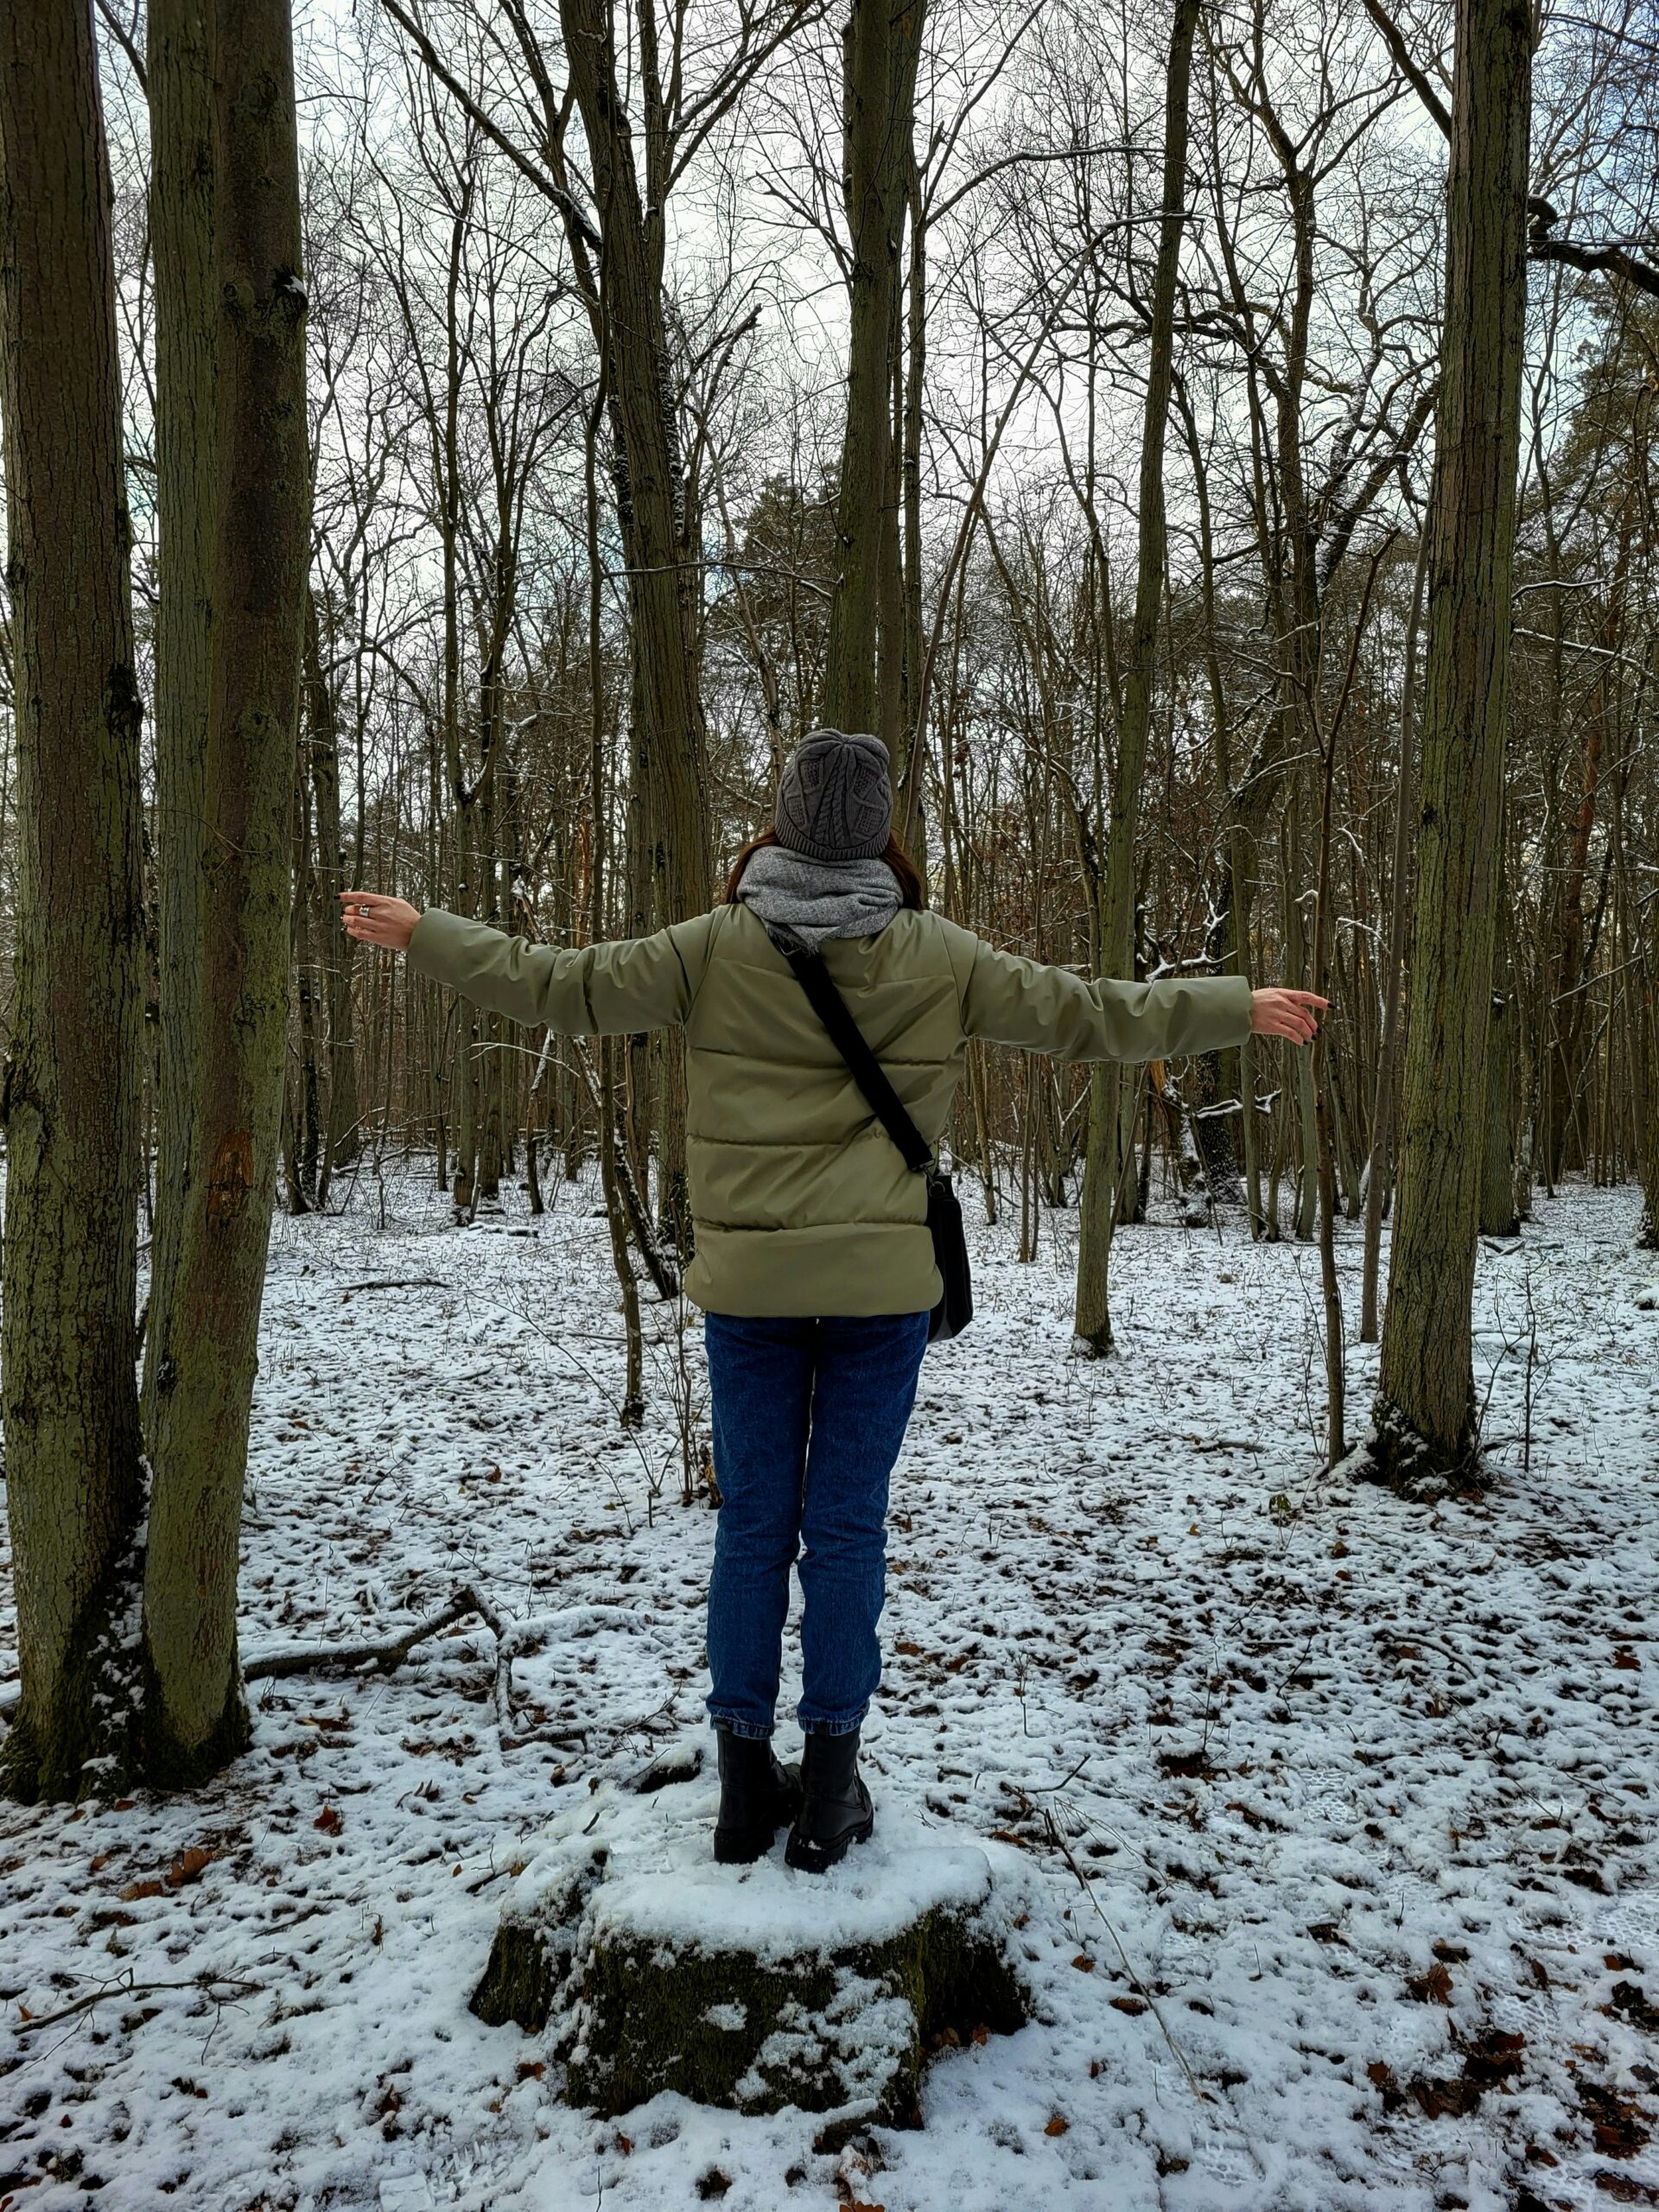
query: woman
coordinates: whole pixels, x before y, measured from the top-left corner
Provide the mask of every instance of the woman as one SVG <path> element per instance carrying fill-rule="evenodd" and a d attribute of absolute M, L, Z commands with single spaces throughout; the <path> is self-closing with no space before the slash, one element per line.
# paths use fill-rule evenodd
<path fill-rule="evenodd" d="M 675 1023 L 686 1035 L 689 1178 L 696 1244 L 685 1290 L 704 1311 L 720 1513 L 709 1601 L 707 1641 L 721 1791 L 715 1856 L 730 1864 L 759 1859 L 789 1819 L 788 1864 L 823 1872 L 873 1832 L 873 1805 L 857 1768 L 860 1731 L 878 1681 L 889 1476 L 904 1436 L 940 1282 L 925 1219 L 926 1193 L 855 1085 L 784 953 L 821 947 L 830 972 L 915 1123 L 931 1144 L 944 1131 L 969 1039 L 980 1038 L 1081 1060 L 1140 1061 L 1236 1046 L 1251 1032 L 1308 1042 L 1325 1001 L 1304 991 L 1252 989 L 1243 977 L 1099 982 L 1007 955 L 926 910 L 924 886 L 892 833 L 889 758 L 878 739 L 824 729 L 802 742 L 781 777 L 774 827 L 739 855 L 721 906 L 649 937 L 568 950 L 530 944 L 455 915 L 355 891 L 343 893 L 349 934 L 371 945 L 407 951 L 415 968 L 498 1014 L 567 1034 L 626 1033 Z M 803 1592 L 803 1766 L 782 1767 L 771 1751 L 791 1570 L 797 1558 Z"/>

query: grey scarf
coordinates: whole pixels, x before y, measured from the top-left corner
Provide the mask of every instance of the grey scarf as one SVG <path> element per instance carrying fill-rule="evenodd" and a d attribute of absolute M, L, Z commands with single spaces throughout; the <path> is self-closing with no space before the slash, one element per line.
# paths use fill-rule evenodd
<path fill-rule="evenodd" d="M 885 929 L 902 906 L 899 880 L 883 859 L 862 858 L 833 863 L 814 860 L 782 846 L 769 846 L 756 851 L 746 865 L 738 892 L 739 901 L 752 907 L 780 950 L 816 950 L 827 938 L 871 936 Z"/>

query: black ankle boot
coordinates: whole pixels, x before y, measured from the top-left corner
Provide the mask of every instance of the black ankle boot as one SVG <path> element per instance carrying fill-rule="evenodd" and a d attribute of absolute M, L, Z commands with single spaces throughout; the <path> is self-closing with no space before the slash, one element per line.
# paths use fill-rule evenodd
<path fill-rule="evenodd" d="M 779 1827 L 790 1819 L 801 1801 L 801 1770 L 798 1765 L 784 1766 L 775 1758 L 768 1740 L 744 1738 L 722 1726 L 716 1729 L 721 1799 L 715 1836 L 715 1858 L 721 1864 L 749 1864 L 760 1859 L 771 1847 Z"/>
<path fill-rule="evenodd" d="M 806 1736 L 803 1774 L 804 1798 L 785 1846 L 787 1865 L 798 1870 L 822 1872 L 841 1861 L 852 1843 L 868 1840 L 874 1830 L 874 1809 L 871 1797 L 856 1769 L 861 1737 L 856 1730 L 842 1735 L 810 1732 Z"/>

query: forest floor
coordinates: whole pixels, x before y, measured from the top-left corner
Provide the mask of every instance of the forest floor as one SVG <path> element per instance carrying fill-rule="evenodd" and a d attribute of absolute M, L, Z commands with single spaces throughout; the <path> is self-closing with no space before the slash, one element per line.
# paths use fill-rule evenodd
<path fill-rule="evenodd" d="M 1113 1261 L 1121 1357 L 1090 1363 L 1067 1357 L 1074 1215 L 1045 1215 L 1039 1261 L 1015 1265 L 1010 1226 L 976 1231 L 979 1318 L 965 1338 L 932 1352 L 893 1492 L 887 1685 L 866 1737 L 877 1801 L 944 1831 L 1020 1839 L 1048 1903 L 1028 1932 L 1040 2018 L 932 2063 L 918 2130 L 878 2130 L 820 2153 L 810 2116 L 742 2119 L 669 2097 L 604 2125 L 558 2101 L 559 2069 L 535 2037 L 468 2014 L 513 1860 L 547 1819 L 702 1730 L 702 1607 L 715 1516 L 681 1502 L 672 1313 L 656 1310 L 646 1428 L 619 1429 L 620 1317 L 593 1188 L 554 1186 L 549 1211 L 455 1230 L 429 1184 L 364 1174 L 348 1214 L 276 1224 L 255 1419 L 243 1586 L 245 1652 L 408 1628 L 468 1583 L 514 1619 L 586 1607 L 514 1669 L 520 1729 L 569 1738 L 502 1743 L 488 1632 L 464 1623 L 389 1675 L 256 1685 L 253 1749 L 199 1796 L 0 1813 L 0 2208 L 328 2211 L 879 2205 L 889 2212 L 1303 2212 L 1659 2203 L 1659 1862 L 1655 1853 L 1659 1326 L 1633 1192 L 1571 1189 L 1480 1264 L 1477 1360 L 1497 1479 L 1480 1499 L 1408 1503 L 1319 1468 L 1323 1395 L 1316 1254 L 1159 1222 L 1123 1234 Z M 6 1559 L 0 1557 L 0 1691 L 15 1665 Z M 1353 1348 L 1350 1404 L 1363 1427 L 1376 1352 Z M 1344 1225 L 1340 1262 L 1357 1324 L 1359 1242 Z M 702 1370 L 694 1331 L 684 1370 L 700 1418 Z"/>

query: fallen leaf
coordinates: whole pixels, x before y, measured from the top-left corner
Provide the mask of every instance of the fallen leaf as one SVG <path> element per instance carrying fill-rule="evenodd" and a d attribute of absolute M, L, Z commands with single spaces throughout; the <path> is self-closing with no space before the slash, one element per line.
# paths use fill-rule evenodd
<path fill-rule="evenodd" d="M 1129 2017 L 1137 2017 L 1146 2012 L 1148 2008 L 1145 2001 L 1137 1997 L 1128 1996 L 1116 1996 L 1109 2000 L 1113 2008 Z"/>
<path fill-rule="evenodd" d="M 1601 2169 L 1593 2177 L 1597 2190 L 1610 2196 L 1616 2202 L 1640 2204 L 1659 2204 L 1659 2190 L 1637 2181 L 1633 2177 Z"/>
<path fill-rule="evenodd" d="M 1406 1984 L 1407 1994 L 1418 2003 L 1434 2003 L 1448 2008 L 1452 2002 L 1452 1980 L 1447 1967 L 1443 1962 L 1437 1962 L 1421 1975 L 1408 1978 Z"/>
<path fill-rule="evenodd" d="M 1046 2137 L 1057 2138 L 1064 2135 L 1069 2131 L 1069 2123 L 1061 2114 L 1055 2113 L 1046 2124 L 1044 2131 Z"/>
<path fill-rule="evenodd" d="M 207 1866 L 212 1863 L 216 1854 L 211 1850 L 202 1847 L 189 1847 L 173 1863 L 166 1878 L 168 1886 L 177 1888 L 197 1879 Z"/>
<path fill-rule="evenodd" d="M 162 1895 L 166 1885 L 159 1879 L 133 1881 L 124 1886 L 117 1893 L 124 1902 Z"/>
<path fill-rule="evenodd" d="M 1086 1973 L 1094 1971 L 1096 1961 L 1091 1957 L 1084 1954 L 1079 1954 L 1074 1957 L 1071 1962 L 1074 1968 Z"/>
<path fill-rule="evenodd" d="M 326 1805 L 314 1822 L 314 1828 L 329 1834 L 339 1834 L 343 1827 L 343 1819 L 338 1809 Z"/>
<path fill-rule="evenodd" d="M 1650 2130 L 1641 2124 L 1652 2116 L 1631 2096 L 1604 2084 L 1580 2083 L 1579 2096 L 1581 2107 L 1592 2123 L 1595 2147 L 1602 2155 L 1622 2159 L 1633 2158 L 1650 2140 Z"/>

